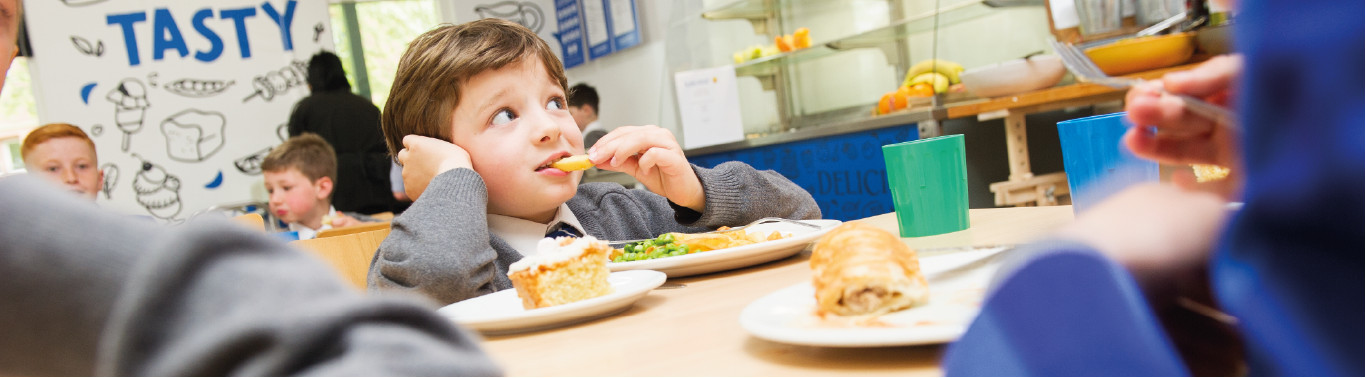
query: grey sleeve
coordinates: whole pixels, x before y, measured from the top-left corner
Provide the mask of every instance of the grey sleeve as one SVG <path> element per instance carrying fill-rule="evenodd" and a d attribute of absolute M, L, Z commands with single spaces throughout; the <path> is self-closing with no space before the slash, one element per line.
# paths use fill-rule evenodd
<path fill-rule="evenodd" d="M 813 197 L 808 192 L 775 171 L 769 170 L 760 171 L 742 162 L 728 162 L 709 169 L 693 165 L 706 194 L 706 204 L 700 218 L 692 223 L 712 228 L 727 225 L 733 226 L 746 223 L 764 217 L 782 217 L 790 219 L 820 219 L 821 212 Z"/>
<path fill-rule="evenodd" d="M 372 262 L 367 281 L 371 294 L 402 292 L 424 295 L 445 305 L 511 287 L 511 282 L 498 268 L 499 262 L 514 261 L 521 256 L 502 256 L 491 244 L 487 223 L 487 190 L 483 181 L 477 173 L 469 169 L 456 169 L 437 176 L 408 210 L 393 219 L 389 236 L 383 241 Z"/>
<path fill-rule="evenodd" d="M 118 376 L 187 375 L 489 375 L 501 372 L 476 345 L 477 339 L 430 310 L 431 305 L 408 298 L 368 298 L 351 288 L 327 265 L 264 234 L 244 229 L 224 219 L 203 219 L 170 229 L 97 209 L 93 204 L 47 187 L 29 176 L 0 179 L 0 213 L 5 215 L 0 232 L 0 352 L 0 375 L 114 375 Z"/>

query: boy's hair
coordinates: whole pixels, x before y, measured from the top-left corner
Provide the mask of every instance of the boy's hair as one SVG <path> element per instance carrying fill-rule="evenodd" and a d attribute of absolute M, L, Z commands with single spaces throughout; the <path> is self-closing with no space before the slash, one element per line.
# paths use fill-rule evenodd
<path fill-rule="evenodd" d="M 578 107 L 583 105 L 587 105 L 591 106 L 595 113 L 600 113 L 599 102 L 599 97 L 595 88 L 584 83 L 578 83 L 571 88 L 568 94 L 568 98 L 567 102 L 569 107 Z"/>
<path fill-rule="evenodd" d="M 487 18 L 459 25 L 442 25 L 419 36 L 411 42 L 401 59 L 387 100 L 382 113 L 382 126 L 389 151 L 393 156 L 403 148 L 402 139 L 408 135 L 413 134 L 452 141 L 452 114 L 461 97 L 461 88 L 471 78 L 483 72 L 498 69 L 529 58 L 539 60 L 554 81 L 564 90 L 568 87 L 562 64 L 545 41 L 524 26 L 506 20 Z"/>
<path fill-rule="evenodd" d="M 90 147 L 92 151 L 97 150 L 93 141 L 81 128 L 65 123 L 51 123 L 39 127 L 29 132 L 23 141 L 21 147 L 21 159 L 26 160 L 32 151 L 39 145 L 56 138 L 72 137 L 81 139 Z"/>
<path fill-rule="evenodd" d="M 335 180 L 337 166 L 335 150 L 326 140 L 314 133 L 305 133 L 290 138 L 280 145 L 272 149 L 261 163 L 261 170 L 269 172 L 278 172 L 293 168 L 297 169 L 313 183 L 325 176 Z"/>
<path fill-rule="evenodd" d="M 331 52 L 323 51 L 314 55 L 310 60 L 307 70 L 307 78 L 306 80 L 312 91 L 319 92 L 327 92 L 337 90 L 350 90 L 351 86 L 345 74 L 345 70 L 339 57 Z"/>

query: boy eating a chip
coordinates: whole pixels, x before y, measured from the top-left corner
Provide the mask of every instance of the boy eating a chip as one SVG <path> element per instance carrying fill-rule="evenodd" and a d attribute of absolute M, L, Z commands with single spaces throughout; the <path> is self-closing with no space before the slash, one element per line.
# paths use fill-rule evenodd
<path fill-rule="evenodd" d="M 507 275 L 509 265 L 534 252 L 537 242 L 550 234 L 588 235 L 607 240 L 652 238 L 666 232 L 697 232 L 771 216 L 798 219 L 820 218 L 820 211 L 811 195 L 779 174 L 732 161 L 708 169 L 690 164 L 670 131 L 656 126 L 624 126 L 601 138 L 588 154 L 592 166 L 630 174 L 646 189 L 627 189 L 616 183 L 580 183 L 582 166 L 555 165 L 562 159 L 583 153 L 583 138 L 566 106 L 567 81 L 561 64 L 544 41 L 525 27 L 499 19 L 485 19 L 460 25 L 439 27 L 414 39 L 402 58 L 381 120 L 388 145 L 402 163 L 406 191 L 416 202 L 393 222 L 392 231 L 375 256 L 368 279 L 371 291 L 415 292 L 447 304 L 513 287 Z"/>

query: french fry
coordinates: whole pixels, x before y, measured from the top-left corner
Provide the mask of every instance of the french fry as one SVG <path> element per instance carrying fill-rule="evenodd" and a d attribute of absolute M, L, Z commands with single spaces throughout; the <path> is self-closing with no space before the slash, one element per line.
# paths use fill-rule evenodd
<path fill-rule="evenodd" d="M 593 167 L 593 163 L 589 160 L 589 155 L 576 155 L 561 159 L 551 164 L 551 167 L 567 172 L 584 170 Z"/>

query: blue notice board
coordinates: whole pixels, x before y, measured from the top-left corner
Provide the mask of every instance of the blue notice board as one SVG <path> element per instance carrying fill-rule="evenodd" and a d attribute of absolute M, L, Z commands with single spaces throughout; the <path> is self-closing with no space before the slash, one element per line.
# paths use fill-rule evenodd
<path fill-rule="evenodd" d="M 824 218 L 848 221 L 888 213 L 894 211 L 881 146 L 919 139 L 916 124 L 898 126 L 740 150 L 688 157 L 689 161 L 703 167 L 712 167 L 728 161 L 741 161 L 761 170 L 774 170 L 808 191 L 819 205 Z"/>
<path fill-rule="evenodd" d="M 558 30 L 555 35 L 561 45 L 561 59 L 565 70 L 582 64 L 586 61 L 583 22 L 582 13 L 579 0 L 555 0 L 556 15 Z"/>

